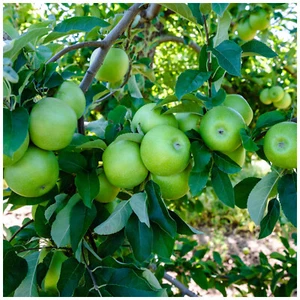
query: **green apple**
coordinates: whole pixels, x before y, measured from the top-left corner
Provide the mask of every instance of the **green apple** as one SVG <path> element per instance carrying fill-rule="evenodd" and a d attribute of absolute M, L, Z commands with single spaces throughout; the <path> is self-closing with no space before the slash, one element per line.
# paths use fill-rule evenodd
<path fill-rule="evenodd" d="M 237 149 L 241 144 L 240 130 L 245 127 L 245 123 L 243 117 L 237 112 L 233 109 L 229 107 L 225 106 L 217 106 L 208 111 L 202 118 L 199 132 L 203 140 L 208 147 L 213 150 L 224 152 L 231 152 Z"/>
<path fill-rule="evenodd" d="M 290 169 L 297 168 L 297 124 L 293 122 L 285 122 L 277 123 L 268 130 L 265 136 L 264 141 L 263 149 L 266 156 L 269 161 L 275 166 L 286 169 Z"/>
<path fill-rule="evenodd" d="M 67 256 L 61 251 L 60 250 L 56 250 L 53 255 L 50 263 L 49 268 L 44 279 L 42 283 L 42 288 L 47 292 L 52 294 L 53 295 L 58 295 L 57 283 L 58 283 L 60 277 L 63 261 L 67 260 Z"/>
<path fill-rule="evenodd" d="M 58 150 L 64 148 L 69 145 L 73 137 L 73 135 L 77 126 L 77 118 L 73 109 L 68 105 L 62 101 L 56 98 L 44 98 L 34 105 L 30 114 L 29 123 L 29 130 L 31 141 L 40 148 L 46 150 Z"/>
<path fill-rule="evenodd" d="M 120 188 L 113 185 L 109 182 L 104 172 L 101 172 L 98 176 L 100 187 L 100 189 L 98 195 L 94 199 L 101 203 L 107 203 L 111 202 L 115 199 L 118 194 L 120 190 Z"/>
<path fill-rule="evenodd" d="M 143 138 L 140 149 L 142 161 L 146 167 L 152 174 L 166 176 L 181 172 L 187 167 L 190 159 L 190 142 L 186 135 L 180 129 L 167 125 L 159 125 L 150 130 Z"/>
<path fill-rule="evenodd" d="M 29 136 L 29 134 L 28 133 L 24 141 L 21 145 L 14 153 L 12 157 L 6 156 L 8 155 L 3 154 L 3 166 L 4 168 L 8 166 L 12 165 L 21 159 L 25 153 L 28 148 L 30 139 Z"/>
<path fill-rule="evenodd" d="M 241 168 L 244 165 L 246 156 L 246 152 L 245 148 L 241 145 L 235 150 L 231 152 L 222 152 L 226 155 L 239 165 Z"/>
<path fill-rule="evenodd" d="M 11 190 L 20 195 L 26 197 L 38 197 L 44 195 L 54 187 L 59 175 L 59 168 L 58 161 L 53 152 L 44 150 L 30 145 L 21 159 L 16 163 L 4 169 L 4 178 Z"/>
<path fill-rule="evenodd" d="M 200 115 L 193 113 L 177 113 L 175 116 L 178 122 L 178 128 L 184 132 L 193 129 L 198 132 L 200 127 L 201 117 Z"/>
<path fill-rule="evenodd" d="M 249 23 L 252 29 L 257 30 L 264 30 L 270 26 L 270 19 L 269 15 L 266 10 L 262 9 L 258 9 L 258 10 L 251 13 L 249 19 Z"/>
<path fill-rule="evenodd" d="M 238 22 L 237 29 L 238 35 L 241 39 L 245 41 L 249 41 L 253 39 L 256 35 L 256 30 L 251 28 L 250 26 L 249 19 L 246 19 L 246 20 L 239 23 Z"/>
<path fill-rule="evenodd" d="M 284 91 L 282 87 L 280 86 L 272 86 L 269 90 L 269 97 L 270 99 L 273 103 L 278 102 L 284 97 Z"/>
<path fill-rule="evenodd" d="M 188 193 L 189 189 L 188 181 L 189 177 L 190 169 L 188 166 L 184 171 L 167 176 L 163 176 L 152 174 L 151 175 L 152 180 L 157 183 L 160 187 L 161 193 L 163 198 L 167 200 L 171 200 L 178 199 L 182 197 Z"/>
<path fill-rule="evenodd" d="M 126 53 L 123 49 L 115 48 L 110 48 L 104 59 L 103 63 L 100 68 L 96 73 L 95 78 L 100 81 L 105 81 L 113 83 L 122 80 L 128 70 L 129 66 L 129 59 Z M 98 47 L 92 54 L 90 59 L 90 63 L 92 64 L 100 50 Z"/>
<path fill-rule="evenodd" d="M 67 104 L 73 109 L 76 114 L 78 120 L 81 116 L 82 116 L 85 110 L 86 105 L 86 101 L 85 96 L 83 92 L 79 86 L 74 82 L 71 82 L 65 81 L 58 89 L 55 95 L 55 97 L 61 100 Z"/>
<path fill-rule="evenodd" d="M 232 108 L 238 112 L 239 113 L 240 113 L 244 120 L 247 126 L 248 125 L 251 123 L 251 122 L 253 118 L 253 111 L 251 107 L 247 101 L 243 96 L 236 94 L 229 94 L 231 95 L 227 95 L 223 103 L 225 106 Z"/>
<path fill-rule="evenodd" d="M 283 97 L 280 101 L 276 102 L 274 102 L 274 106 L 277 108 L 281 109 L 285 109 L 289 107 L 291 105 L 292 101 L 291 97 L 289 93 L 285 92 L 285 93 Z"/>
<path fill-rule="evenodd" d="M 105 150 L 102 157 L 103 163 L 103 167 L 107 178 L 111 184 L 117 187 L 124 188 L 132 188 L 138 185 L 144 181 L 148 175 L 148 171 L 142 161 L 140 153 L 140 148 L 138 143 L 132 141 L 126 140 L 120 140 L 110 144 Z"/>
<path fill-rule="evenodd" d="M 146 133 L 153 128 L 159 125 L 166 125 L 173 126 L 177 128 L 178 127 L 178 123 L 174 115 L 172 114 L 161 114 L 161 109 L 159 108 L 154 108 L 156 105 L 156 103 L 148 103 L 139 108 L 133 117 L 132 121 L 131 126 L 132 131 L 136 131 L 136 129 L 140 126 L 141 130 L 145 133 Z"/>
<path fill-rule="evenodd" d="M 269 95 L 269 88 L 267 88 L 263 89 L 260 93 L 259 98 L 262 103 L 266 105 L 268 105 L 272 104 L 272 101 Z"/>

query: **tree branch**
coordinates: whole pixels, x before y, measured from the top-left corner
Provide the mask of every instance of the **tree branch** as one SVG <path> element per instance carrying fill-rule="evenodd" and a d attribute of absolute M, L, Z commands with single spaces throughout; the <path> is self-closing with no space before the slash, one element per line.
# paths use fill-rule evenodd
<path fill-rule="evenodd" d="M 26 227 L 30 224 L 34 222 L 34 220 L 32 219 L 26 223 L 19 228 L 12 236 L 8 241 L 9 242 L 11 242 L 16 236 L 19 232 L 20 232 Z"/>
<path fill-rule="evenodd" d="M 146 19 L 144 20 L 150 21 L 157 16 L 160 10 L 161 7 L 162 6 L 156 3 L 151 3 L 148 8 L 141 13 L 141 18 Z"/>

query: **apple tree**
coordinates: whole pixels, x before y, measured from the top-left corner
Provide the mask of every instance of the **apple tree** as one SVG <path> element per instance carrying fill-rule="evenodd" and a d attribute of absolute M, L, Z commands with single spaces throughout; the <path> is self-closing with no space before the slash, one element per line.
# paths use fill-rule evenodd
<path fill-rule="evenodd" d="M 5 4 L 3 12 L 4 41 L 3 46 L 3 189 L 4 207 L 13 210 L 26 205 L 32 206 L 32 218 L 25 218 L 22 225 L 4 228 L 4 296 L 29 297 L 45 296 L 80 297 L 104 296 L 153 297 L 173 295 L 171 288 L 163 279 L 175 284 L 185 295 L 196 296 L 167 273 L 176 246 L 182 237 L 203 234 L 189 224 L 186 215 L 204 209 L 200 204 L 201 196 L 209 193 L 225 207 L 242 209 L 259 228 L 259 239 L 271 234 L 281 215 L 296 228 L 297 222 L 296 183 L 297 153 L 296 86 L 296 42 L 292 39 L 283 41 L 280 36 L 295 35 L 295 4 L 218 4 L 214 3 L 164 4 L 123 3 L 67 4 Z M 208 280 L 200 265 L 190 265 L 189 276 L 202 287 L 208 282 L 226 295 L 225 287 L 213 276 Z M 244 174 L 254 159 L 268 162 L 271 170 L 261 178 Z"/>

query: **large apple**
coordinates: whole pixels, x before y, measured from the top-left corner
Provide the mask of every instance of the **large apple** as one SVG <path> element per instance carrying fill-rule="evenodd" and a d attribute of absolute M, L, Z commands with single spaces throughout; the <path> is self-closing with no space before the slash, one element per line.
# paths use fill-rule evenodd
<path fill-rule="evenodd" d="M 243 166 L 245 162 L 246 152 L 245 148 L 241 145 L 235 150 L 231 152 L 222 152 L 226 155 L 239 165 L 240 167 L 244 167 Z"/>
<path fill-rule="evenodd" d="M 273 103 L 278 102 L 284 97 L 284 91 L 282 87 L 280 86 L 272 86 L 269 90 L 269 97 L 270 99 Z"/>
<path fill-rule="evenodd" d="M 174 115 L 172 114 L 161 114 L 161 109 L 159 108 L 153 108 L 157 105 L 154 103 L 148 103 L 139 108 L 133 117 L 132 121 L 131 126 L 132 131 L 136 131 L 136 129 L 140 126 L 141 130 L 145 133 L 146 133 L 153 128 L 159 125 L 168 125 L 173 126 L 177 128 L 178 127 L 178 123 Z"/>
<path fill-rule="evenodd" d="M 287 92 L 286 91 L 283 97 L 280 101 L 276 102 L 274 102 L 274 106 L 277 108 L 281 109 L 285 109 L 289 107 L 291 105 L 292 101 L 290 94 Z"/>
<path fill-rule="evenodd" d="M 102 65 L 95 75 L 95 78 L 100 81 L 105 81 L 113 83 L 122 80 L 124 76 L 127 72 L 129 67 L 129 59 L 126 53 L 123 49 L 117 48 L 111 48 L 106 55 Z M 91 65 L 92 64 L 100 50 L 102 49 L 98 48 L 92 52 L 90 60 Z"/>
<path fill-rule="evenodd" d="M 269 27 L 270 23 L 270 19 L 269 15 L 266 10 L 262 9 L 258 9 L 258 10 L 251 13 L 249 19 L 249 23 L 252 29 L 257 30 L 264 30 Z"/>
<path fill-rule="evenodd" d="M 109 182 L 104 172 L 101 172 L 98 176 L 100 187 L 100 189 L 98 195 L 94 199 L 101 203 L 109 203 L 113 201 L 116 197 L 118 194 L 120 190 L 120 188 L 113 185 Z"/>
<path fill-rule="evenodd" d="M 263 149 L 266 156 L 269 161 L 275 166 L 286 169 L 290 169 L 297 168 L 297 124 L 293 122 L 285 122 L 277 123 L 268 130 L 265 136 L 264 141 Z"/>
<path fill-rule="evenodd" d="M 51 190 L 55 185 L 59 175 L 59 168 L 58 161 L 53 152 L 44 150 L 30 145 L 21 159 L 13 165 L 9 166 L 4 169 L 4 177 L 11 190 L 20 195 L 26 197 L 39 197 Z"/>
<path fill-rule="evenodd" d="M 175 116 L 178 122 L 178 128 L 184 132 L 193 129 L 198 132 L 200 127 L 201 117 L 199 114 L 191 113 L 177 113 Z"/>
<path fill-rule="evenodd" d="M 186 135 L 180 129 L 167 125 L 159 125 L 147 132 L 142 141 L 140 150 L 142 160 L 148 170 L 155 175 L 168 176 L 183 171 L 188 165 L 190 158 L 190 142 Z"/>
<path fill-rule="evenodd" d="M 25 153 L 28 147 L 30 139 L 29 136 L 29 134 L 28 133 L 24 141 L 21 145 L 14 153 L 12 157 L 6 156 L 8 155 L 3 154 L 3 167 L 6 167 L 12 165 L 21 159 L 22 157 Z"/>
<path fill-rule="evenodd" d="M 138 185 L 144 181 L 148 175 L 148 171 L 142 161 L 140 154 L 140 148 L 138 143 L 132 141 L 126 140 L 120 140 L 110 144 L 105 150 L 102 157 L 103 163 L 103 167 L 107 178 L 111 184 L 117 187 L 124 188 L 132 188 Z"/>
<path fill-rule="evenodd" d="M 61 100 L 67 104 L 73 109 L 76 114 L 78 120 L 81 116 L 82 116 L 85 110 L 86 105 L 86 101 L 85 96 L 83 92 L 79 86 L 74 82 L 71 82 L 65 81 L 58 89 L 55 95 L 55 97 Z"/>
<path fill-rule="evenodd" d="M 237 112 L 233 109 L 229 107 L 225 106 L 217 106 L 208 111 L 203 117 L 200 124 L 200 129 L 199 131 L 202 138 L 206 145 L 212 150 L 224 152 L 231 152 L 237 149 L 241 144 L 240 130 L 245 127 L 245 123 L 243 117 Z"/>
<path fill-rule="evenodd" d="M 188 193 L 189 189 L 188 181 L 189 177 L 190 169 L 188 166 L 184 171 L 167 176 L 163 176 L 152 174 L 151 175 L 152 180 L 157 183 L 160 187 L 161 193 L 163 198 L 169 200 L 179 199 Z"/>
<path fill-rule="evenodd" d="M 257 31 L 250 26 L 249 19 L 247 19 L 243 21 L 239 23 L 238 22 L 237 29 L 238 35 L 241 39 L 245 41 L 249 41 L 253 39 L 256 35 L 256 33 Z"/>
<path fill-rule="evenodd" d="M 248 125 L 251 123 L 251 122 L 253 118 L 253 112 L 251 107 L 247 101 L 243 96 L 236 94 L 229 94 L 231 95 L 227 95 L 223 103 L 223 105 L 232 108 L 238 112 L 239 113 L 240 113 L 244 120 L 247 126 Z"/>
<path fill-rule="evenodd" d="M 266 105 L 268 105 L 272 104 L 272 99 L 270 97 L 269 92 L 269 88 L 267 88 L 263 89 L 260 93 L 259 98 L 262 103 Z"/>
<path fill-rule="evenodd" d="M 29 130 L 31 141 L 40 148 L 46 150 L 58 150 L 67 147 L 71 141 L 77 125 L 77 118 L 73 109 L 67 104 L 56 98 L 44 98 L 34 105 L 29 117 Z"/>

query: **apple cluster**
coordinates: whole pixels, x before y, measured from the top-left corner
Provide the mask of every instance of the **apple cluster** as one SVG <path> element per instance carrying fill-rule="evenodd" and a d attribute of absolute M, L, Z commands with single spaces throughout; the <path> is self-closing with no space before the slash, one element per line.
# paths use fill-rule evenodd
<path fill-rule="evenodd" d="M 256 7 L 252 12 L 250 12 L 249 16 L 238 23 L 237 28 L 238 35 L 242 40 L 247 41 L 252 40 L 256 35 L 259 30 L 261 31 L 266 29 L 269 27 L 270 23 L 270 16 L 266 10 L 260 7 Z"/>
<path fill-rule="evenodd" d="M 44 195 L 54 187 L 58 179 L 59 173 L 59 167 L 57 158 L 54 151 L 61 150 L 70 144 L 77 126 L 77 119 L 81 117 L 84 113 L 86 100 L 84 94 L 78 85 L 73 82 L 64 82 L 58 89 L 54 97 L 43 98 L 33 105 L 32 109 L 29 116 L 29 127 L 26 139 L 15 153 L 12 158 L 4 155 L 3 159 L 4 173 L 4 178 L 9 187 L 16 193 L 25 197 L 38 197 Z"/>
<path fill-rule="evenodd" d="M 286 109 L 290 107 L 292 101 L 291 97 L 289 93 L 284 91 L 284 89 L 280 86 L 276 85 L 269 88 L 266 88 L 262 90 L 259 96 L 260 101 L 264 104 L 267 105 L 273 104 L 276 108 L 282 109 Z"/>

